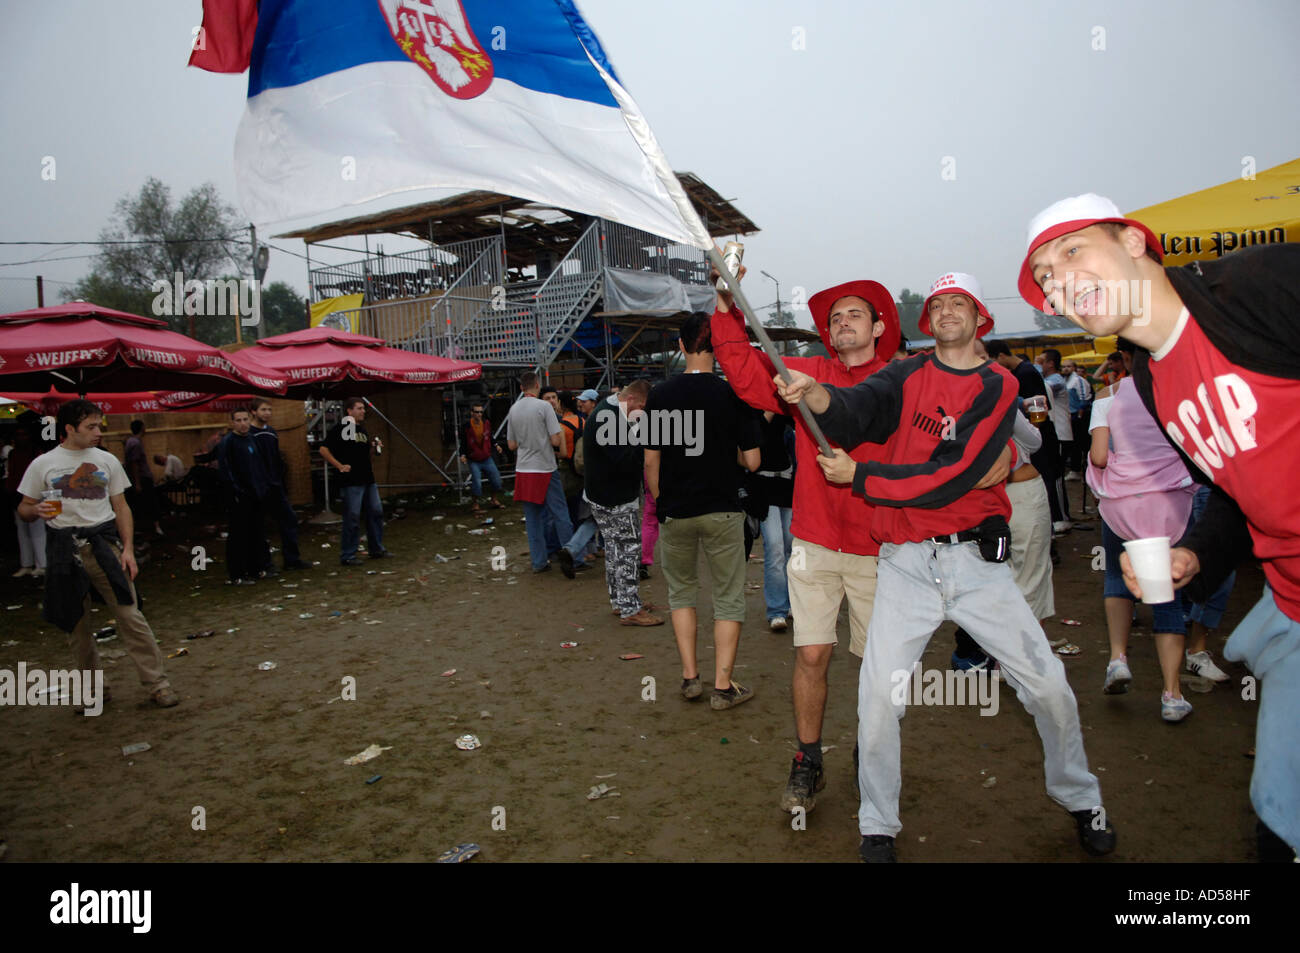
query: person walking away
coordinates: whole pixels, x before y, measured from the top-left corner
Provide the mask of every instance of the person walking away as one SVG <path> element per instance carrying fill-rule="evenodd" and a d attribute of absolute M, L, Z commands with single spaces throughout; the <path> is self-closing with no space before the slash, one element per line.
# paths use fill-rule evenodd
<path fill-rule="evenodd" d="M 653 614 L 639 596 L 640 519 L 638 513 L 638 499 L 643 478 L 643 441 L 630 438 L 643 413 L 650 388 L 648 381 L 636 380 L 594 407 L 587 420 L 582 439 L 583 444 L 585 496 L 605 544 L 605 578 L 612 611 L 624 626 L 655 626 L 664 624 L 664 618 Z"/>
<path fill-rule="evenodd" d="M 653 388 L 647 401 L 645 471 L 660 523 L 661 566 L 668 589 L 671 618 L 683 671 L 682 695 L 690 701 L 702 696 L 697 654 L 698 563 L 702 554 L 709 568 L 714 614 L 715 678 L 709 704 L 713 710 L 726 710 L 752 699 L 754 690 L 734 680 L 733 675 L 745 611 L 743 515 L 739 503 L 738 458 L 751 473 L 760 467 L 759 438 L 751 412 L 715 374 L 709 313 L 695 312 L 682 323 L 677 346 L 684 357 L 686 372 Z"/>
<path fill-rule="evenodd" d="M 515 498 L 524 504 L 525 521 L 533 573 L 550 570 L 550 556 L 560 551 L 562 542 L 569 539 L 573 532 L 564 498 L 562 481 L 557 469 L 555 451 L 562 443 L 562 428 L 554 407 L 539 398 L 540 382 L 536 373 L 530 371 L 520 375 L 521 396 L 512 407 L 507 418 L 507 446 L 518 454 L 515 471 Z"/>

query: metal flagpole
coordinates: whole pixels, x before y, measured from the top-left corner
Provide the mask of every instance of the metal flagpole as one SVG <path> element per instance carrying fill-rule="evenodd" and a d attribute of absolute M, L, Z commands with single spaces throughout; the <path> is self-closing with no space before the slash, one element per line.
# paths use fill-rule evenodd
<path fill-rule="evenodd" d="M 760 323 L 741 290 L 739 280 L 732 275 L 716 247 L 711 247 L 706 250 L 709 260 L 718 271 L 732 293 L 735 304 L 739 306 L 745 318 L 766 354 L 772 361 L 778 372 L 788 383 L 791 379 L 789 372 L 773 343 Z M 796 405 L 819 448 L 822 455 L 829 457 L 833 456 L 830 446 L 806 404 L 802 400 Z"/>

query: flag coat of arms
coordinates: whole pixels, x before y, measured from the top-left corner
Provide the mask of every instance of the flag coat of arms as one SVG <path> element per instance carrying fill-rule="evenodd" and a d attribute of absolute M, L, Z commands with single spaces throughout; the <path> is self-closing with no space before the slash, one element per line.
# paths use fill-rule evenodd
<path fill-rule="evenodd" d="M 713 244 L 629 94 L 623 89 L 597 38 L 570 0 L 260 0 L 253 37 L 208 35 L 210 63 L 238 63 L 242 56 L 228 47 L 244 42 L 249 71 L 248 106 L 237 133 L 235 159 L 238 198 L 253 222 L 280 232 L 446 198 L 470 190 L 495 191 L 617 221 L 700 248 Z M 222 9 L 246 0 L 205 0 L 205 23 L 220 24 Z M 196 55 L 193 64 L 218 70 Z M 227 12 L 226 22 L 246 22 Z"/>

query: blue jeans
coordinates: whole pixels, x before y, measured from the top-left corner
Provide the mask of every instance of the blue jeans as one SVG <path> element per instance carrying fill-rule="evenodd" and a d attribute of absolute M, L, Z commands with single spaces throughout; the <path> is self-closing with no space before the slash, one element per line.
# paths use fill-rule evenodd
<path fill-rule="evenodd" d="M 369 554 L 373 555 L 384 552 L 382 506 L 376 483 L 371 483 L 363 486 L 347 486 L 342 488 L 343 511 L 341 560 L 346 561 L 356 557 L 359 543 L 359 523 L 361 516 L 365 517 Z"/>
<path fill-rule="evenodd" d="M 1184 608 L 1188 623 L 1196 622 L 1210 630 L 1217 629 L 1220 624 L 1227 602 L 1235 585 L 1236 574 L 1234 570 L 1204 603 L 1185 603 Z M 1202 516 L 1210 494 L 1210 488 L 1202 485 L 1196 492 L 1193 502 L 1192 517 L 1194 521 L 1199 521 Z"/>
<path fill-rule="evenodd" d="M 598 531 L 598 526 L 594 517 L 582 520 L 564 546 L 576 560 L 584 560 L 589 551 L 594 551 L 594 541 Z"/>
<path fill-rule="evenodd" d="M 1103 585 L 1103 598 L 1124 598 L 1137 602 L 1124 583 L 1119 559 L 1123 551 L 1123 541 L 1102 519 L 1102 538 L 1105 562 Z M 1172 602 L 1151 605 L 1154 633 L 1186 635 L 1186 626 L 1183 611 L 1183 597 L 1181 591 L 1175 591 Z"/>
<path fill-rule="evenodd" d="M 482 475 L 486 473 L 492 490 L 496 492 L 501 492 L 503 488 L 501 478 L 495 463 L 490 457 L 482 461 L 469 460 L 468 465 L 470 469 L 472 494 L 476 499 L 482 495 Z"/>
<path fill-rule="evenodd" d="M 769 506 L 767 514 L 760 525 L 764 549 L 764 595 L 768 620 L 778 616 L 787 617 L 791 614 L 786 572 L 786 567 L 792 552 L 791 518 L 793 509 L 786 507 Z"/>
<path fill-rule="evenodd" d="M 563 491 L 562 479 L 558 471 L 553 471 L 544 504 L 523 502 L 532 569 L 539 570 L 549 563 L 549 554 L 561 548 L 561 540 L 569 540 L 573 535 L 573 529 Z"/>
<path fill-rule="evenodd" d="M 1224 648 L 1224 659 L 1245 664 L 1259 681 L 1257 692 L 1259 708 L 1256 724 L 1256 754 L 1250 790 L 1251 801 L 1259 818 L 1294 850 L 1300 851 L 1300 747 L 1295 744 L 1295 726 L 1300 716 L 1300 623 L 1288 617 L 1278 608 L 1271 589 L 1266 584 L 1263 597 L 1235 629 Z"/>

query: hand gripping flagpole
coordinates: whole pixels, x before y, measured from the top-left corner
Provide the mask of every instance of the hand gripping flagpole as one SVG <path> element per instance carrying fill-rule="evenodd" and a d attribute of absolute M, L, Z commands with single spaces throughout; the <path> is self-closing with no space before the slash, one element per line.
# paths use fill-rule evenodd
<path fill-rule="evenodd" d="M 723 278 L 762 347 L 784 380 L 791 382 L 789 370 L 758 320 L 739 286 L 739 281 L 729 270 L 657 141 L 647 121 L 626 89 L 604 68 L 604 56 L 595 38 L 571 4 L 556 0 L 588 55 L 589 61 L 603 79 L 618 104 L 628 128 L 675 211 L 678 227 L 658 230 L 663 237 L 676 239 L 703 250 Z M 833 457 L 829 444 L 806 404 L 801 400 L 796 404 L 823 457 Z M 593 46 L 601 56 L 593 55 Z"/>
<path fill-rule="evenodd" d="M 733 296 L 734 301 L 741 311 L 764 351 L 771 360 L 780 376 L 788 383 L 792 380 L 789 371 L 766 331 L 756 318 L 740 287 L 740 280 L 732 275 L 716 247 L 711 244 L 707 251 L 709 260 L 719 272 Z M 833 456 L 830 446 L 806 403 L 801 399 L 796 405 L 822 455 L 828 457 Z"/>

